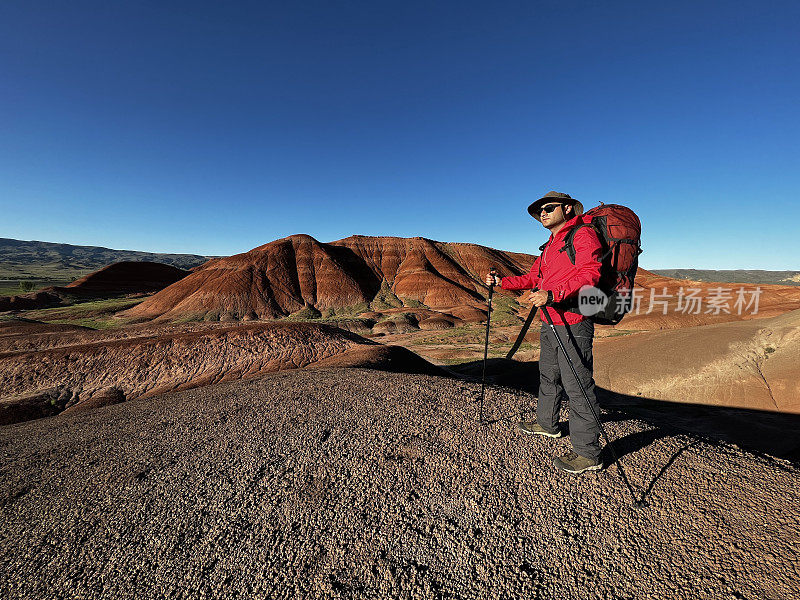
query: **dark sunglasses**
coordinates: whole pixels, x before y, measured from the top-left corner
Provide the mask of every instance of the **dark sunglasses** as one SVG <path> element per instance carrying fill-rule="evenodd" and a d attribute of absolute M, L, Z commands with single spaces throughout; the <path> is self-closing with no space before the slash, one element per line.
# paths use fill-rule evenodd
<path fill-rule="evenodd" d="M 562 206 L 562 204 L 549 204 L 551 205 L 542 206 L 540 210 L 540 214 L 542 210 L 543 211 L 549 214 L 551 213 L 557 208 Z"/>

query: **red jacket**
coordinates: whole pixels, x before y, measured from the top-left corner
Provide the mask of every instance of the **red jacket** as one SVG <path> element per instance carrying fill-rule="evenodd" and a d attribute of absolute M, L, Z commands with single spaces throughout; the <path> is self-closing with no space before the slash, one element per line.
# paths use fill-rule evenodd
<path fill-rule="evenodd" d="M 578 296 L 580 288 L 586 285 L 596 286 L 600 280 L 601 264 L 601 244 L 595 231 L 590 227 L 581 227 L 574 236 L 575 262 L 574 266 L 566 253 L 558 251 L 563 247 L 566 235 L 577 223 L 577 216 L 568 221 L 555 236 L 551 236 L 540 257 L 535 260 L 530 271 L 527 275 L 504 277 L 501 282 L 501 288 L 509 290 L 530 289 L 538 289 L 553 292 L 554 303 Z M 555 325 L 575 324 L 586 319 L 582 314 L 562 311 L 555 307 L 541 308 L 547 310 Z M 541 265 L 541 279 L 538 277 Z M 542 315 L 542 320 L 546 322 L 546 318 Z"/>

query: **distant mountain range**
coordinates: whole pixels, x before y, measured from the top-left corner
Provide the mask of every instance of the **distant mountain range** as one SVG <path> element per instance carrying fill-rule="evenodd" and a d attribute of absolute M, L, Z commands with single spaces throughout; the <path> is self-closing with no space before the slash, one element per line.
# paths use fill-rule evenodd
<path fill-rule="evenodd" d="M 157 253 L 127 250 L 116 250 L 103 247 L 74 245 L 36 241 L 27 241 L 5 238 L 0 238 L 0 279 L 71 281 L 113 263 L 123 261 L 149 261 L 167 264 L 183 269 L 188 269 L 204 263 L 211 257 L 189 254 L 179 254 Z"/>
<path fill-rule="evenodd" d="M 664 269 L 652 270 L 650 272 L 667 277 L 707 282 L 766 284 L 800 285 L 800 271 L 743 270 L 707 270 L 685 269 Z"/>
<path fill-rule="evenodd" d="M 189 254 L 156 253 L 130 250 L 117 250 L 95 246 L 85 246 L 36 241 L 26 241 L 0 237 L 0 279 L 52 281 L 69 282 L 116 262 L 125 261 L 152 261 L 171 265 L 183 269 L 190 269 L 218 257 Z M 700 270 L 688 269 L 662 269 L 649 271 L 662 276 L 708 282 L 800 285 L 800 271 L 736 270 Z"/>

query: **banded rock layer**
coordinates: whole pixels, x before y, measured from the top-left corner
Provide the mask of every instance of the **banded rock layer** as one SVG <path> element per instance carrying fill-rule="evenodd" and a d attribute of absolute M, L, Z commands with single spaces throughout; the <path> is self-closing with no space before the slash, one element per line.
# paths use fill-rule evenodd
<path fill-rule="evenodd" d="M 391 305 L 416 307 L 421 304 L 435 310 L 484 305 L 486 289 L 481 280 L 490 267 L 495 267 L 503 275 L 518 275 L 529 269 L 534 257 L 530 255 L 504 252 L 477 245 L 444 243 L 422 238 L 353 236 L 330 243 L 321 243 L 308 235 L 295 235 L 269 243 L 242 254 L 211 260 L 197 268 L 189 275 L 126 313 L 131 317 L 171 319 L 187 316 L 227 320 L 241 320 L 284 317 L 305 309 L 320 311 L 363 305 L 364 311 L 371 302 L 383 299 Z"/>

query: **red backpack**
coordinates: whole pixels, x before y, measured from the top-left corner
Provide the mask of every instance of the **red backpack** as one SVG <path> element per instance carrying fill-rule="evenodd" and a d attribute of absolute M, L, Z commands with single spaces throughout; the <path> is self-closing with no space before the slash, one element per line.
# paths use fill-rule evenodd
<path fill-rule="evenodd" d="M 631 209 L 620 205 L 602 204 L 578 216 L 578 223 L 565 237 L 564 247 L 559 251 L 566 252 L 571 262 L 575 263 L 574 236 L 581 227 L 592 227 L 596 232 L 603 248 L 601 278 L 597 287 L 607 295 L 609 300 L 601 311 L 589 318 L 599 324 L 617 324 L 632 306 L 634 280 L 638 267 L 638 257 L 642 251 L 640 243 L 641 225 L 639 218 Z"/>

